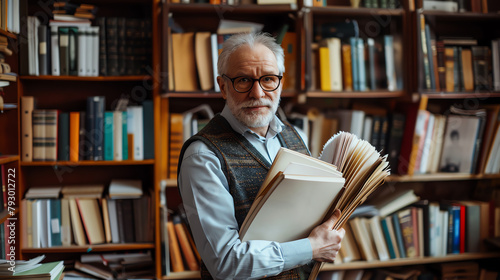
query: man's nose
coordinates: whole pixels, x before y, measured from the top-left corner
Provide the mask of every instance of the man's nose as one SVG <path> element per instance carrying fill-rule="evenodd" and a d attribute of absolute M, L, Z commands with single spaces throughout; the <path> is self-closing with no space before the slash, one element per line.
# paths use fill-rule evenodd
<path fill-rule="evenodd" d="M 263 90 L 260 85 L 259 80 L 255 80 L 253 85 L 249 93 L 249 95 L 250 97 L 258 99 L 263 97 L 265 96 L 265 92 Z"/>

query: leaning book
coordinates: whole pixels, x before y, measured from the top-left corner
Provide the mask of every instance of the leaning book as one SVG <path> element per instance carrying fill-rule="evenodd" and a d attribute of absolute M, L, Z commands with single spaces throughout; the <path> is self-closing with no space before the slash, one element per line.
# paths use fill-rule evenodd
<path fill-rule="evenodd" d="M 63 261 L 58 261 L 46 263 L 39 263 L 46 257 L 43 255 L 40 256 L 35 258 L 27 261 L 19 260 L 9 261 L 11 260 L 0 260 L 0 279 L 9 279 L 13 280 L 22 279 L 51 280 L 60 280 L 64 269 Z"/>
<path fill-rule="evenodd" d="M 319 159 L 283 148 L 278 153 L 240 229 L 240 237 L 242 241 L 255 240 L 270 240 L 280 242 L 285 242 L 307 237 L 313 228 L 320 224 L 332 215 L 335 209 L 341 210 L 341 216 L 332 229 L 338 230 L 343 226 L 356 208 L 360 205 L 380 186 L 384 183 L 386 177 L 390 175 L 390 169 L 387 160 L 387 156 L 382 156 L 369 142 L 360 139 L 353 134 L 346 132 L 339 132 L 329 139 L 323 148 Z M 322 263 L 317 261 L 308 279 L 315 279 L 320 270 Z"/>

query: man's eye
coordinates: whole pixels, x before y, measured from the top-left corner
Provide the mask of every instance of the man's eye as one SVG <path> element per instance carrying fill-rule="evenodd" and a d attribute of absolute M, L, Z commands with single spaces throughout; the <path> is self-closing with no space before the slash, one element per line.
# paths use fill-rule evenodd
<path fill-rule="evenodd" d="M 246 77 L 241 77 L 243 78 L 240 78 L 239 82 L 249 82 L 250 80 L 250 79 Z"/>

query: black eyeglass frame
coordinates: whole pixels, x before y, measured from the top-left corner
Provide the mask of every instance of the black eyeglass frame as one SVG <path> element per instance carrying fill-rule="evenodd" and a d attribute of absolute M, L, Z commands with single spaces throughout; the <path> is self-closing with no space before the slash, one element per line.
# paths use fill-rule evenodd
<path fill-rule="evenodd" d="M 265 75 L 262 76 L 257 79 L 246 76 L 239 76 L 232 78 L 224 74 L 220 75 L 227 78 L 232 82 L 233 89 L 237 92 L 240 93 L 247 93 L 251 91 L 256 80 L 258 83 L 262 90 L 268 92 L 272 92 L 278 89 L 281 83 L 281 79 L 284 77 L 281 75 L 277 75 L 273 74 Z M 273 76 L 278 78 L 278 83 L 275 89 L 271 90 L 267 90 L 262 87 L 260 80 L 265 77 L 269 77 L 267 76 Z M 243 77 L 247 78 L 251 80 L 252 80 L 252 82 L 251 86 L 248 90 L 244 91 L 241 91 L 237 90 L 234 84 L 234 82 L 237 78 L 241 78 Z"/>

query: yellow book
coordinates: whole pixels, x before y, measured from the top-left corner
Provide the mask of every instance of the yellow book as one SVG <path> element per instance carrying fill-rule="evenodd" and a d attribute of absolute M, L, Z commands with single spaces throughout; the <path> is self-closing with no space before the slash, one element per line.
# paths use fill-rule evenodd
<path fill-rule="evenodd" d="M 319 62 L 320 72 L 320 80 L 321 90 L 324 91 L 331 91 L 331 85 L 330 64 L 329 51 L 328 47 L 320 47 L 319 50 L 319 56 L 320 64 Z"/>

